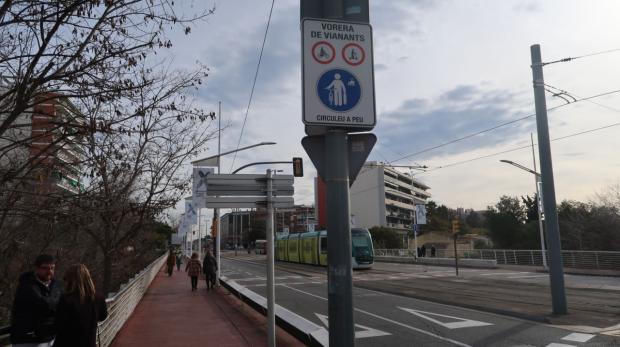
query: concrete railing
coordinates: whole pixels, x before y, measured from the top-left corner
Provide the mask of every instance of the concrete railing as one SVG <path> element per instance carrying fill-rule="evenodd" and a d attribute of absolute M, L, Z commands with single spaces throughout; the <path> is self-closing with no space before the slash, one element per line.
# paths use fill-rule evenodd
<path fill-rule="evenodd" d="M 460 259 L 496 260 L 497 264 L 514 265 L 519 265 L 542 266 L 543 252 L 540 250 L 516 250 L 494 249 L 477 249 L 473 250 L 457 250 Z M 563 266 L 567 268 L 607 270 L 616 270 L 620 268 L 620 252 L 608 251 L 576 251 L 562 250 Z M 375 249 L 375 256 L 380 257 L 384 256 L 395 257 L 415 257 L 414 250 L 402 249 Z M 435 258 L 454 258 L 454 250 L 450 249 L 436 249 Z M 426 258 L 432 258 L 430 249 L 426 248 Z M 545 250 L 544 255 L 548 258 L 548 254 Z"/>
<path fill-rule="evenodd" d="M 292 312 L 281 306 L 276 304 L 275 311 L 276 324 L 307 346 L 316 347 L 328 346 L 328 331 L 324 328 Z M 220 277 L 220 284 L 230 292 L 244 302 L 261 314 L 267 315 L 267 299 L 230 279 L 224 277 Z"/>
<path fill-rule="evenodd" d="M 106 347 L 110 345 L 117 334 L 122 328 L 148 289 L 151 283 L 165 262 L 168 254 L 164 254 L 144 269 L 125 284 L 121 286 L 119 290 L 106 300 L 108 307 L 108 315 L 107 319 L 99 324 L 98 329 L 98 343 L 99 347 Z"/>

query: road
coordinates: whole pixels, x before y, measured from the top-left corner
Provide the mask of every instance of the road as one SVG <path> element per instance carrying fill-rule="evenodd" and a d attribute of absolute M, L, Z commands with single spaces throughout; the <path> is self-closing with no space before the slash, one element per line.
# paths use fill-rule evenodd
<path fill-rule="evenodd" d="M 424 267 L 424 271 L 403 271 L 403 265 L 377 263 L 373 270 L 354 272 L 354 294 L 357 346 L 516 346 L 574 347 L 591 346 L 620 346 L 620 337 L 601 334 L 577 332 L 584 329 L 567 329 L 522 319 L 393 294 L 380 290 L 361 288 L 361 284 L 398 282 L 414 279 L 416 275 L 437 278 L 452 277 L 457 280 L 469 281 L 472 277 L 521 277 L 514 280 L 525 281 L 537 280 L 537 274 L 520 271 L 464 269 L 464 277 L 454 278 L 454 270 L 443 267 Z M 308 266 L 296 264 L 276 263 L 276 303 L 320 326 L 327 327 L 327 293 L 325 268 Z M 221 258 L 223 275 L 265 297 L 265 268 L 264 257 L 251 256 L 225 257 Z M 615 286 L 614 282 L 605 283 L 606 279 L 600 279 L 600 285 Z"/>

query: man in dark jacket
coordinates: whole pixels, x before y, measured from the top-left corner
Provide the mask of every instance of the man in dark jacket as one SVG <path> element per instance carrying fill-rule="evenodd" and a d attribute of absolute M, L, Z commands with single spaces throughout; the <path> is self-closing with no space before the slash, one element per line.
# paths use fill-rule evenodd
<path fill-rule="evenodd" d="M 54 279 L 55 261 L 51 255 L 43 254 L 35 258 L 35 270 L 21 274 L 12 309 L 11 334 L 10 340 L 14 347 L 45 346 L 51 346 L 55 335 L 55 328 L 54 319 L 58 302 L 62 293 L 62 285 Z"/>

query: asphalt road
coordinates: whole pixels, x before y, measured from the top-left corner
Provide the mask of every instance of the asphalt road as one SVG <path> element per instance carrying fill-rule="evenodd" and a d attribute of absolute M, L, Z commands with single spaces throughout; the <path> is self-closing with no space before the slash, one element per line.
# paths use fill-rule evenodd
<path fill-rule="evenodd" d="M 581 333 L 577 331 L 501 315 L 402 296 L 356 286 L 354 294 L 357 346 L 498 346 L 538 346 L 551 347 L 620 346 L 620 337 L 598 334 Z M 327 288 L 324 268 L 294 264 L 276 263 L 276 303 L 320 326 L 327 327 Z M 223 275 L 265 297 L 266 268 L 263 259 L 252 256 L 222 258 L 222 269 Z M 381 264 L 369 271 L 356 271 L 354 275 L 355 281 L 367 283 L 387 281 L 397 281 L 403 276 L 408 275 L 410 280 L 414 271 L 402 272 L 397 264 Z M 425 267 L 423 276 L 447 276 L 451 269 Z M 497 276 L 522 277 L 514 280 L 536 280 L 535 274 L 527 274 L 520 270 Z M 497 270 L 482 271 L 465 269 L 464 281 L 470 277 L 502 272 Z M 604 283 L 600 285 L 613 285 L 613 283 Z"/>

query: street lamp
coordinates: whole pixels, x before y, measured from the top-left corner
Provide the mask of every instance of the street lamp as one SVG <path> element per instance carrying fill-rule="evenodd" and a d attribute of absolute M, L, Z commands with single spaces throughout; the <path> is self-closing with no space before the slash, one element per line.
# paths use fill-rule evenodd
<path fill-rule="evenodd" d="M 210 164 L 210 160 L 218 158 L 217 164 L 218 162 L 218 174 L 221 173 L 220 170 L 219 161 L 219 157 L 252 148 L 260 146 L 269 145 L 274 145 L 277 143 L 275 142 L 260 142 L 260 143 L 240 148 L 208 157 L 201 159 L 195 160 L 190 163 L 194 166 L 207 166 Z"/>
<path fill-rule="evenodd" d="M 540 237 L 541 243 L 541 247 L 543 267 L 546 269 L 548 268 L 547 263 L 545 252 L 545 242 L 541 212 L 542 205 L 543 199 L 540 193 L 539 186 L 539 182 L 541 182 L 541 174 L 524 166 L 509 160 L 500 160 L 500 162 L 506 163 L 528 172 L 535 176 L 535 183 L 537 198 L 537 207 L 539 226 Z"/>
<path fill-rule="evenodd" d="M 248 149 L 260 146 L 269 145 L 275 145 L 277 142 L 264 142 L 266 141 L 233 150 L 219 154 L 220 148 L 219 142 L 218 145 L 218 154 L 212 156 L 190 162 L 194 166 L 213 166 L 212 161 L 213 159 L 217 159 L 218 174 L 222 174 L 221 173 L 220 157 L 226 155 L 242 151 Z M 217 219 L 217 232 L 215 246 L 216 248 L 217 264 L 220 264 L 217 268 L 217 277 L 218 281 L 221 276 L 221 259 L 220 255 L 221 243 L 221 227 L 219 217 L 219 208 L 214 208 L 214 215 Z"/>

